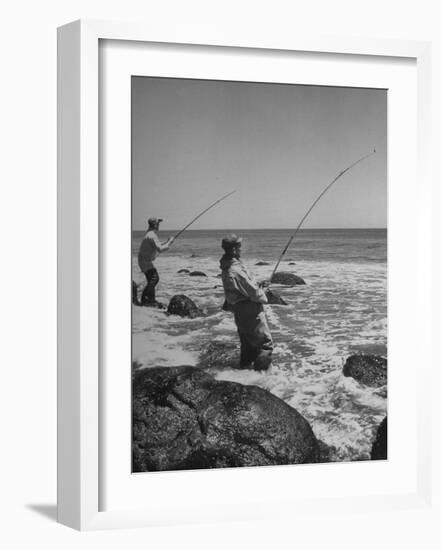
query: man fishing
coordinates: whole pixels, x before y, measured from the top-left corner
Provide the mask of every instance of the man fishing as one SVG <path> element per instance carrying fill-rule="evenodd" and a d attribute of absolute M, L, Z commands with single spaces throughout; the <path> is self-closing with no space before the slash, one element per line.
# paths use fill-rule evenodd
<path fill-rule="evenodd" d="M 268 327 L 263 305 L 268 302 L 265 293 L 248 272 L 245 266 L 240 259 L 242 239 L 233 234 L 222 239 L 221 246 L 225 252 L 220 261 L 220 265 L 222 272 L 222 279 L 226 300 L 225 309 L 233 312 L 241 344 L 240 361 L 240 368 L 253 368 L 257 370 L 267 370 L 271 364 L 273 348 L 273 341 Z"/>
<path fill-rule="evenodd" d="M 174 237 L 170 237 L 165 243 L 161 243 L 158 236 L 159 226 L 163 219 L 154 217 L 148 218 L 148 229 L 141 244 L 138 255 L 138 263 L 141 270 L 144 274 L 148 283 L 142 293 L 141 302 L 142 306 L 155 307 L 162 309 L 164 305 L 156 301 L 155 292 L 155 288 L 159 281 L 159 275 L 153 263 L 159 253 L 166 251 L 174 241 Z"/>

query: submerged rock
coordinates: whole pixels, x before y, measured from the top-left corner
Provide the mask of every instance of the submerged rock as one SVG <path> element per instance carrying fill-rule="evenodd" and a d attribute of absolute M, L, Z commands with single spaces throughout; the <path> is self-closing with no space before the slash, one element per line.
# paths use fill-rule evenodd
<path fill-rule="evenodd" d="M 280 284 L 292 286 L 299 285 L 306 285 L 305 281 L 300 277 L 293 273 L 287 272 L 276 272 L 272 278 L 271 282 L 276 284 Z"/>
<path fill-rule="evenodd" d="M 168 306 L 167 311 L 168 314 L 184 317 L 194 318 L 202 315 L 202 311 L 198 307 L 190 298 L 184 295 L 174 295 L 171 299 Z"/>
<path fill-rule="evenodd" d="M 266 266 L 270 265 L 270 263 L 265 261 L 260 261 L 254 264 L 257 266 Z"/>
<path fill-rule="evenodd" d="M 294 262 L 289 262 L 288 265 L 296 265 L 296 263 Z"/>
<path fill-rule="evenodd" d="M 387 360 L 383 357 L 375 355 L 368 355 L 356 354 L 347 358 L 343 370 L 344 377 L 352 377 L 359 382 L 366 385 L 374 387 L 380 387 L 387 384 Z"/>
<path fill-rule="evenodd" d="M 186 268 L 178 270 L 178 272 L 176 273 L 180 274 L 184 273 L 186 274 L 190 273 L 190 270 L 188 269 L 184 269 Z"/>
<path fill-rule="evenodd" d="M 265 293 L 269 304 L 276 305 L 288 305 L 286 301 L 276 292 L 272 290 L 268 289 L 267 288 L 266 293 Z"/>
<path fill-rule="evenodd" d="M 207 277 L 207 276 L 204 272 L 198 271 L 193 271 L 189 273 L 189 276 L 198 277 Z"/>
<path fill-rule="evenodd" d="M 133 472 L 290 464 L 318 462 L 320 457 L 318 442 L 307 420 L 293 408 L 269 392 L 260 388 L 226 381 L 218 381 L 199 368 L 185 367 L 163 367 L 141 370 L 135 373 L 133 379 Z"/>
<path fill-rule="evenodd" d="M 198 366 L 202 368 L 229 368 L 227 367 L 237 368 L 239 364 L 239 342 L 235 343 L 229 340 L 227 341 L 215 341 L 210 342 L 200 355 Z"/>
<path fill-rule="evenodd" d="M 371 451 L 371 460 L 387 460 L 387 416 L 382 421 L 377 430 L 376 437 L 373 443 Z"/>
<path fill-rule="evenodd" d="M 140 303 L 138 299 L 138 291 L 137 284 L 132 279 L 132 304 L 136 305 L 140 305 Z"/>

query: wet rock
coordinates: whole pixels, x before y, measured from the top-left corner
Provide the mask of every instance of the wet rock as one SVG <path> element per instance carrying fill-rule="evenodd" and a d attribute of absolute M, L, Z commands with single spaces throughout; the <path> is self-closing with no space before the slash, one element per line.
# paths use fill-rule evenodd
<path fill-rule="evenodd" d="M 199 257 L 199 255 L 194 253 L 190 255 L 190 258 L 194 258 Z"/>
<path fill-rule="evenodd" d="M 387 460 L 387 416 L 382 421 L 377 430 L 376 436 L 372 446 L 371 453 L 371 460 Z"/>
<path fill-rule="evenodd" d="M 202 368 L 206 368 L 210 369 L 215 368 L 237 368 L 239 364 L 239 343 L 233 342 L 229 340 L 225 341 L 215 341 L 210 342 L 200 355 L 198 366 Z"/>
<path fill-rule="evenodd" d="M 140 305 L 140 303 L 138 299 L 138 290 L 137 285 L 132 279 L 132 304 L 136 305 Z"/>
<path fill-rule="evenodd" d="M 351 377 L 363 384 L 374 387 L 380 387 L 387 384 L 387 360 L 383 357 L 375 355 L 370 355 L 356 354 L 347 358 L 343 370 L 344 376 Z"/>
<path fill-rule="evenodd" d="M 337 450 L 335 446 L 329 445 L 322 440 L 318 440 L 319 448 L 319 453 L 320 455 L 319 462 L 323 463 L 327 463 L 334 462 L 338 461 L 337 454 Z"/>
<path fill-rule="evenodd" d="M 265 261 L 260 261 L 254 264 L 257 266 L 266 266 L 270 265 L 270 263 Z"/>
<path fill-rule="evenodd" d="M 189 276 L 196 277 L 207 277 L 207 276 L 204 272 L 198 271 L 193 271 L 189 273 Z"/>
<path fill-rule="evenodd" d="M 153 302 L 151 302 L 146 300 L 140 305 L 144 305 L 142 306 L 155 309 L 165 310 L 166 308 L 165 304 L 156 300 Z"/>
<path fill-rule="evenodd" d="M 143 369 L 135 373 L 133 379 L 133 472 L 172 470 L 308 463 L 317 463 L 320 457 L 318 443 L 307 420 L 293 408 L 269 392 L 258 387 L 217 380 L 200 369 L 186 366 Z"/>
<path fill-rule="evenodd" d="M 181 274 L 186 274 L 190 273 L 190 270 L 188 269 L 181 269 L 176 273 Z"/>
<path fill-rule="evenodd" d="M 296 263 L 294 262 L 289 262 L 288 265 L 296 265 Z"/>
<path fill-rule="evenodd" d="M 288 305 L 286 301 L 276 292 L 272 290 L 268 289 L 267 288 L 266 293 L 265 293 L 269 304 L 276 305 Z"/>
<path fill-rule="evenodd" d="M 184 295 L 174 295 L 171 299 L 168 306 L 167 311 L 168 314 L 184 317 L 194 318 L 202 315 L 202 311 L 197 306 L 190 298 Z"/>
<path fill-rule="evenodd" d="M 305 281 L 300 277 L 293 273 L 287 272 L 276 272 L 272 278 L 271 282 L 277 284 L 281 284 L 290 286 L 301 285 L 306 285 Z"/>

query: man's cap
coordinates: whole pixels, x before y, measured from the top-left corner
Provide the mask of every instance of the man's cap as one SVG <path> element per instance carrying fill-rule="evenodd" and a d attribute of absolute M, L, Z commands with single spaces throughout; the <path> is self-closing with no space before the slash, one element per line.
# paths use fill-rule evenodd
<path fill-rule="evenodd" d="M 156 225 L 158 223 L 163 221 L 163 219 L 161 218 L 154 217 L 150 217 L 148 220 L 148 222 L 149 226 Z"/>
<path fill-rule="evenodd" d="M 237 236 L 236 234 L 230 234 L 223 238 L 222 241 L 221 245 L 224 250 L 229 250 L 242 243 L 242 238 Z"/>

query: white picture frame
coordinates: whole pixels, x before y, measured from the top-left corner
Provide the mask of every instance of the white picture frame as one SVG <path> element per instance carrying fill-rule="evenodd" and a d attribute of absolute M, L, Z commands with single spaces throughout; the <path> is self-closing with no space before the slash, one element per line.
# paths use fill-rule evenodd
<path fill-rule="evenodd" d="M 421 279 L 419 302 L 422 314 L 421 332 L 431 356 L 430 337 L 430 251 L 424 244 L 430 240 L 431 188 L 428 172 L 430 104 L 430 44 L 423 42 L 374 40 L 340 37 L 328 38 L 286 37 L 268 44 L 264 38 L 247 35 L 237 37 L 221 32 L 219 36 L 187 35 L 185 30 L 165 36 L 151 28 L 133 24 L 93 21 L 76 21 L 60 28 L 58 32 L 58 375 L 58 521 L 73 528 L 84 530 L 218 520 L 265 517 L 262 502 L 251 503 L 242 513 L 239 508 L 208 507 L 207 502 L 195 503 L 186 510 L 178 506 L 168 514 L 165 507 L 134 508 L 122 506 L 103 512 L 100 499 L 102 436 L 100 432 L 101 397 L 100 374 L 101 370 L 100 341 L 101 324 L 100 303 L 103 299 L 101 287 L 100 213 L 101 209 L 99 117 L 101 107 L 99 89 L 99 40 L 172 44 L 178 56 L 181 49 L 199 45 L 240 51 L 307 52 L 318 55 L 324 54 L 397 58 L 410 58 L 416 62 L 418 87 L 417 98 L 418 128 L 416 134 L 420 200 L 429 210 L 421 209 L 419 215 L 419 275 Z M 416 489 L 405 495 L 404 492 L 338 497 L 333 502 L 334 509 L 349 510 L 357 506 L 366 511 L 380 508 L 427 506 L 431 497 L 430 440 L 430 361 L 422 361 L 416 388 L 416 426 L 417 430 Z M 296 502 L 276 493 L 272 498 L 272 513 L 280 518 L 298 511 L 327 510 L 331 500 L 319 497 Z M 160 474 L 167 476 L 188 476 L 195 482 L 197 476 L 214 472 Z M 234 476 L 244 476 L 244 471 L 238 471 Z"/>

